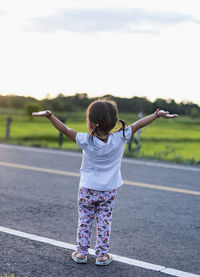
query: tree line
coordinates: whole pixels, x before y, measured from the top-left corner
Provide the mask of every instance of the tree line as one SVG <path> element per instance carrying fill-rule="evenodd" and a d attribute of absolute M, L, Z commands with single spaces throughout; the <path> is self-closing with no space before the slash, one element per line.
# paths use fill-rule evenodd
<path fill-rule="evenodd" d="M 41 100 L 38 100 L 32 97 L 29 97 L 13 95 L 4 96 L 0 95 L 0 107 L 31 110 L 31 108 L 37 110 L 44 109 L 48 109 L 59 112 L 74 111 L 81 111 L 86 109 L 90 103 L 99 98 L 89 98 L 86 93 L 77 93 L 77 94 L 66 96 L 62 94 L 58 94 L 56 98 L 49 98 L 47 97 Z M 185 102 L 177 103 L 172 99 L 166 99 L 158 98 L 152 102 L 145 97 L 141 97 L 133 96 L 132 98 L 118 97 L 111 95 L 105 95 L 100 98 L 106 98 L 112 100 L 116 102 L 119 110 L 119 112 L 125 112 L 136 113 L 143 112 L 144 114 L 148 114 L 154 112 L 158 107 L 168 111 L 171 113 L 177 113 L 183 115 L 188 115 L 192 117 L 196 117 L 200 116 L 200 106 L 191 102 Z"/>

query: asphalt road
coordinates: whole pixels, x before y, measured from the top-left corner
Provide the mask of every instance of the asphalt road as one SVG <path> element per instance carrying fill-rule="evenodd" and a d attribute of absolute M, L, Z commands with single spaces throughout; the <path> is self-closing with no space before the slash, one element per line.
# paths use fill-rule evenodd
<path fill-rule="evenodd" d="M 124 159 L 122 165 L 122 173 L 123 179 L 144 184 L 155 184 L 158 189 L 148 188 L 124 184 L 118 191 L 114 210 L 110 246 L 110 252 L 121 256 L 200 275 L 200 194 L 194 195 L 186 191 L 200 192 L 200 167 L 152 161 Z M 81 162 L 81 154 L 71 152 L 0 145 L 0 226 L 76 245 L 76 233 L 78 216 L 77 207 L 77 196 L 79 177 L 27 169 L 22 165 L 53 170 L 78 173 Z M 71 260 L 72 250 L 54 246 L 5 233 L 0 231 L 0 247 L 1 251 L 0 266 L 0 276 L 4 274 L 15 274 L 15 276 L 39 277 L 94 276 L 142 276 L 172 276 L 167 274 L 115 261 L 107 267 L 98 267 L 94 265 L 95 257 L 89 254 L 89 263 L 85 265 L 78 265 Z M 95 244 L 95 224 L 93 224 L 92 249 Z M 170 191 L 170 188 L 183 189 L 183 192 Z M 13 164 L 22 166 L 21 168 L 14 167 Z M 161 187 L 167 187 L 164 191 Z"/>

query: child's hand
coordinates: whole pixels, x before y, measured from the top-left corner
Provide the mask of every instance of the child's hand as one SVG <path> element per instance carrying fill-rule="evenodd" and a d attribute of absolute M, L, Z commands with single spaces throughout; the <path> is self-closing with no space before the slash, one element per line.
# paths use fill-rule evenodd
<path fill-rule="evenodd" d="M 158 117 L 170 118 L 174 118 L 179 116 L 176 114 L 169 114 L 169 112 L 167 111 L 157 109 L 155 113 Z"/>
<path fill-rule="evenodd" d="M 48 118 L 50 118 L 52 114 L 52 112 L 48 110 L 45 111 L 35 112 L 32 113 L 32 116 L 44 116 Z"/>

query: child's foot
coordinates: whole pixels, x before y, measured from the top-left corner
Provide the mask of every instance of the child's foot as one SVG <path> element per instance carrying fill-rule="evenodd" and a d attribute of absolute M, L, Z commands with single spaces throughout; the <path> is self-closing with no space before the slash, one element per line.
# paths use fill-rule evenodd
<path fill-rule="evenodd" d="M 81 264 L 87 263 L 87 256 L 82 255 L 82 254 L 75 251 L 75 252 L 72 253 L 72 259 L 77 263 L 83 263 Z"/>
<path fill-rule="evenodd" d="M 86 257 L 86 256 L 81 254 L 81 253 L 76 252 L 75 256 L 79 258 L 80 259 L 85 259 Z"/>
<path fill-rule="evenodd" d="M 98 257 L 97 260 L 102 262 L 107 260 L 109 257 L 107 254 L 106 256 Z"/>
<path fill-rule="evenodd" d="M 106 265 L 110 264 L 113 260 L 113 258 L 110 254 L 106 254 L 108 255 L 102 257 L 98 257 L 96 260 L 96 265 Z"/>

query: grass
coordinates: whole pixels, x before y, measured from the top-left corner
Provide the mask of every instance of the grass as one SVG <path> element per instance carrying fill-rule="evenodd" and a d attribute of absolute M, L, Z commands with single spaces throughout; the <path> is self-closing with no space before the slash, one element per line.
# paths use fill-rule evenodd
<path fill-rule="evenodd" d="M 141 129 L 139 153 L 136 153 L 135 149 L 135 145 L 133 142 L 131 153 L 129 153 L 126 146 L 125 155 L 134 157 L 154 159 L 178 162 L 181 163 L 191 163 L 196 164 L 200 163 L 200 118 L 192 119 L 188 117 L 181 116 L 173 120 L 160 118 L 144 128 Z M 11 109 L 7 111 L 1 109 L 0 114 L 0 142 L 23 145 L 40 147 L 59 148 L 58 141 L 59 133 L 50 123 L 46 118 L 37 118 L 31 119 L 23 114 L 23 111 L 15 111 Z M 87 129 L 85 121 L 85 112 L 67 113 L 67 125 L 72 128 L 80 132 L 87 132 Z M 65 137 L 64 136 L 63 141 L 62 149 L 77 150 L 81 151 L 78 146 Z M 13 118 L 10 131 L 10 139 L 5 142 L 5 129 L 6 119 L 9 115 Z M 129 114 L 120 114 L 119 117 L 125 120 L 129 124 L 137 120 L 137 115 Z M 66 114 L 55 114 L 58 116 L 62 116 Z"/>

